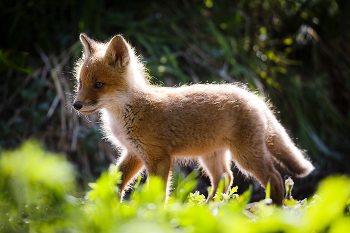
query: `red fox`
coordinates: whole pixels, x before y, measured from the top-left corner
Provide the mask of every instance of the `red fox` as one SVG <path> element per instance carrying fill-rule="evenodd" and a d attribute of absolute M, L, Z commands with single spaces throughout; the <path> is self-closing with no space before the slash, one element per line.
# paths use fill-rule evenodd
<path fill-rule="evenodd" d="M 117 164 L 122 173 L 121 194 L 122 196 L 127 185 L 144 166 L 148 174 L 161 176 L 167 186 L 166 192 L 169 196 L 170 171 L 175 157 L 196 157 L 203 169 L 209 177 L 212 185 L 211 197 L 216 193 L 221 176 L 226 173 L 230 181 L 224 188 L 227 194 L 232 183 L 233 177 L 230 168 L 232 158 L 244 174 L 255 176 L 265 188 L 270 179 L 271 185 L 271 198 L 275 204 L 282 204 L 284 190 L 281 176 L 274 166 L 273 160 L 280 162 L 289 171 L 300 176 L 305 176 L 314 169 L 313 165 L 304 157 L 302 152 L 294 145 L 285 130 L 277 120 L 265 102 L 252 93 L 232 84 L 197 84 L 173 88 L 150 85 L 143 65 L 139 60 L 130 44 L 120 35 L 115 36 L 106 44 L 97 42 L 81 33 L 80 38 L 84 48 L 83 57 L 77 62 L 76 71 L 77 83 L 76 98 L 72 106 L 82 114 L 90 114 L 97 111 L 101 111 L 101 116 L 106 137 L 114 144 L 122 147 L 124 151 Z"/>

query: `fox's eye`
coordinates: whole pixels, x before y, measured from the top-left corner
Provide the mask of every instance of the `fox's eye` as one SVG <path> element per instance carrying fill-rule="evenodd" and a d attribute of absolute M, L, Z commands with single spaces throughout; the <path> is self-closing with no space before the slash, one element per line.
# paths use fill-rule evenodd
<path fill-rule="evenodd" d="M 103 85 L 103 83 L 99 82 L 98 81 L 95 85 L 96 88 L 101 88 Z"/>
<path fill-rule="evenodd" d="M 82 87 L 82 82 L 80 82 L 79 85 L 79 89 L 83 88 Z"/>

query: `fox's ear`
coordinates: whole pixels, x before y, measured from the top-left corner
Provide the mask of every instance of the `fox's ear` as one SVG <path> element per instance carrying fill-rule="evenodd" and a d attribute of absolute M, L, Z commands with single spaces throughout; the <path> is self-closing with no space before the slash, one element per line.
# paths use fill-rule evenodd
<path fill-rule="evenodd" d="M 80 34 L 80 39 L 83 45 L 84 49 L 84 53 L 85 57 L 89 57 L 91 55 L 95 52 L 95 48 L 96 42 L 84 34 Z"/>
<path fill-rule="evenodd" d="M 129 50 L 127 43 L 124 38 L 120 35 L 116 35 L 118 36 L 115 36 L 109 41 L 106 52 L 105 51 L 104 59 L 110 66 L 117 67 L 124 67 L 128 64 L 130 59 Z"/>

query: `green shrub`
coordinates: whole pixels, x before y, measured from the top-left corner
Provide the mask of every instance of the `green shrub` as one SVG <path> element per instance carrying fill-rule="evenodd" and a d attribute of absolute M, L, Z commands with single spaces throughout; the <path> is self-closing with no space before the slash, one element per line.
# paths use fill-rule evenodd
<path fill-rule="evenodd" d="M 310 200 L 296 201 L 290 201 L 285 205 L 280 207 L 269 205 L 264 201 L 247 205 L 249 197 L 249 191 L 239 197 L 236 193 L 237 187 L 231 189 L 230 195 L 217 194 L 216 201 L 205 202 L 205 197 L 197 192 L 188 194 L 186 199 L 174 192 L 168 202 L 164 205 L 164 185 L 161 179 L 157 177 L 151 177 L 146 184 L 138 186 L 132 194 L 131 200 L 120 203 L 119 191 L 116 185 L 120 182 L 121 174 L 114 165 L 110 166 L 109 170 L 104 172 L 96 182 L 89 184 L 92 189 L 84 197 L 80 197 L 74 181 L 75 177 L 74 169 L 62 156 L 44 151 L 35 141 L 29 141 L 16 150 L 2 152 L 0 159 L 0 232 L 201 232 L 347 232 L 350 227 L 349 210 L 350 198 L 350 179 L 346 177 L 329 177 L 322 182 L 314 196 Z M 185 179 L 177 183 L 181 188 L 192 187 L 193 180 Z"/>

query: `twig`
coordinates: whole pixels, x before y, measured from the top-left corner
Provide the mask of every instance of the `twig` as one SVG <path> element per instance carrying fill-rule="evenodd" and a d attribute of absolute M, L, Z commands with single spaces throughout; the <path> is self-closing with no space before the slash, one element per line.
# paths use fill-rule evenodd
<path fill-rule="evenodd" d="M 76 124 L 73 130 L 73 136 L 71 145 L 71 149 L 72 151 L 76 151 L 77 145 L 77 141 L 79 129 L 79 124 Z"/>
<path fill-rule="evenodd" d="M 8 99 L 8 103 L 12 103 L 14 99 L 18 96 L 18 94 L 22 92 L 22 91 L 27 85 L 31 80 L 32 78 L 31 76 L 27 76 L 23 82 L 21 84 L 15 91 Z M 36 76 L 36 74 L 33 75 Z"/>
<path fill-rule="evenodd" d="M 64 111 L 65 96 L 64 95 L 61 84 L 60 83 L 56 72 L 55 71 L 51 71 L 51 76 L 54 82 L 56 90 L 61 101 L 61 130 L 62 134 L 65 134 L 66 130 L 66 119 Z"/>
<path fill-rule="evenodd" d="M 12 117 L 7 123 L 7 126 L 10 127 L 20 114 L 22 111 L 25 105 L 21 105 L 23 106 L 15 110 L 15 113 Z"/>
<path fill-rule="evenodd" d="M 53 116 L 54 110 L 55 110 L 60 99 L 59 95 L 56 95 L 55 99 L 54 100 L 51 105 L 46 117 L 49 118 L 51 118 L 52 114 Z"/>

